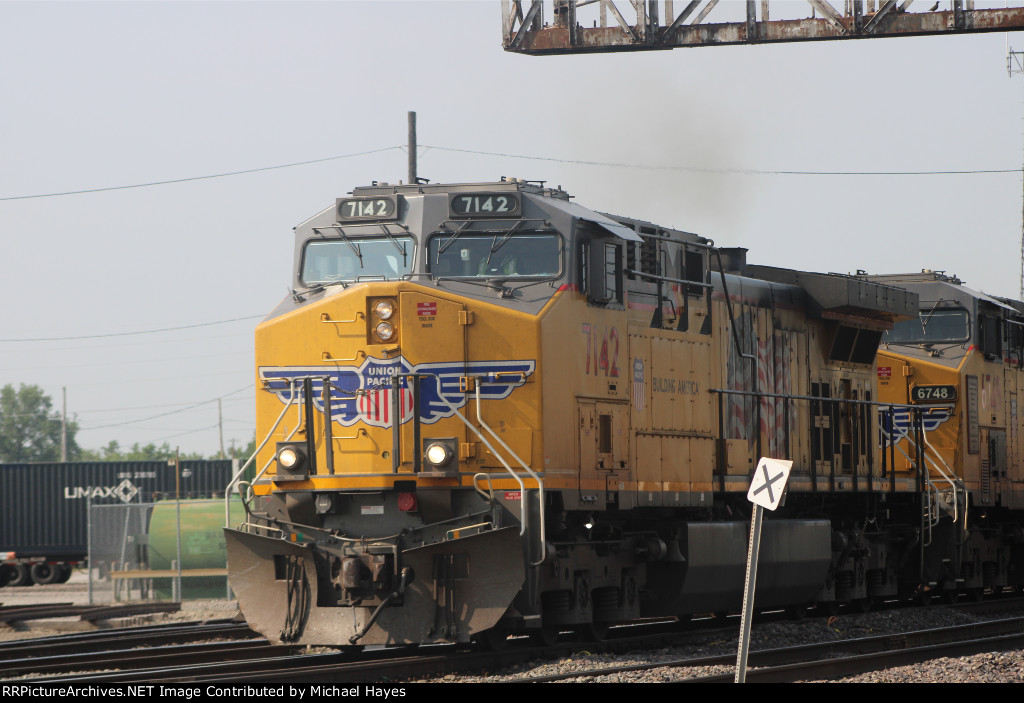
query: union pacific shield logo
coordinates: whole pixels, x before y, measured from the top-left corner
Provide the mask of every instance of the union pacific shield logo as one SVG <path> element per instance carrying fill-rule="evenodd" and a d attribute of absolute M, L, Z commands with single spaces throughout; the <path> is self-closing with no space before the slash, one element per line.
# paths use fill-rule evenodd
<path fill-rule="evenodd" d="M 447 362 L 410 365 L 404 359 L 382 360 L 370 358 L 358 367 L 293 366 L 259 367 L 259 374 L 265 389 L 275 394 L 283 404 L 292 397 L 292 383 L 307 377 L 312 379 L 314 405 L 318 411 L 323 412 L 323 390 L 325 381 L 329 384 L 331 409 L 333 420 L 346 428 L 360 421 L 374 427 L 392 427 L 394 422 L 392 378 L 397 375 L 422 374 L 419 403 L 422 423 L 429 424 L 453 415 L 465 405 L 470 395 L 460 390 L 460 377 L 477 376 L 481 399 L 495 400 L 507 398 L 515 389 L 523 385 L 536 368 L 534 360 Z M 399 423 L 405 423 L 412 419 L 414 401 L 410 383 L 403 377 L 399 384 Z M 294 400 L 302 401 L 302 384 L 295 383 Z"/>
<path fill-rule="evenodd" d="M 894 443 L 899 444 L 904 437 L 912 436 L 914 431 L 910 408 L 898 407 L 891 413 L 883 408 L 883 412 L 880 413 L 881 435 L 885 447 Z M 925 409 L 922 414 L 921 424 L 925 433 L 934 431 L 952 416 L 953 408 L 947 407 L 934 407 Z"/>

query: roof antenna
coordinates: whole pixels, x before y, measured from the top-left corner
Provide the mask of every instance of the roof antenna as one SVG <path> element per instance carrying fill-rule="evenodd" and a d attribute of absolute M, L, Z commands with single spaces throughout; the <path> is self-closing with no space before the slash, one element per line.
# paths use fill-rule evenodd
<path fill-rule="evenodd" d="M 1008 76 L 1012 77 L 1016 73 L 1024 73 L 1024 63 L 1022 63 L 1022 56 L 1024 56 L 1024 52 L 1014 51 L 1009 47 L 1007 34 L 1006 44 Z M 1022 224 L 1021 265 L 1019 294 L 1021 300 L 1024 300 L 1024 224 Z M 1022 223 L 1024 223 L 1024 209 L 1022 209 Z"/>
<path fill-rule="evenodd" d="M 430 183 L 429 179 L 418 177 L 416 160 L 417 156 L 416 129 L 416 113 L 411 110 L 408 114 L 408 182 L 413 185 L 420 185 Z"/>
<path fill-rule="evenodd" d="M 408 182 L 411 184 L 417 184 L 417 165 L 416 160 L 417 156 L 416 135 L 416 113 L 413 111 L 408 111 Z"/>

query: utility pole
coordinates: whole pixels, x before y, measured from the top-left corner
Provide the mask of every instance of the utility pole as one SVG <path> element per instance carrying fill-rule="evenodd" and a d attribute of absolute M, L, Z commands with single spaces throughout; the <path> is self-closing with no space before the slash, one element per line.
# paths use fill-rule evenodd
<path fill-rule="evenodd" d="M 67 412 L 66 391 L 66 387 L 62 387 L 62 394 L 63 398 L 62 405 L 62 412 L 61 447 L 61 463 L 67 463 Z"/>
<path fill-rule="evenodd" d="M 219 438 L 220 450 L 219 459 L 225 459 L 224 445 L 223 430 L 222 407 L 222 399 L 218 397 L 218 416 Z"/>
<path fill-rule="evenodd" d="M 416 142 L 416 114 L 413 110 L 408 113 L 408 182 L 413 185 L 417 184 Z"/>
<path fill-rule="evenodd" d="M 1024 63 L 1022 59 L 1024 52 L 1014 51 L 1008 46 L 1008 34 L 1007 37 L 1007 70 L 1010 77 L 1017 73 L 1024 73 Z M 1024 190 L 1022 190 L 1022 233 L 1021 242 L 1019 299 L 1024 301 Z M 1022 189 L 1024 189 L 1024 175 L 1022 175 Z M 1024 174 L 1024 168 L 1022 168 L 1022 174 Z"/>

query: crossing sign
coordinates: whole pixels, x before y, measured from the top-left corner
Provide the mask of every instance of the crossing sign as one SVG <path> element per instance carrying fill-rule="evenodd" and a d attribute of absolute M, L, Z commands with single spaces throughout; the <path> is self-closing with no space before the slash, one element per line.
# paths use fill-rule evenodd
<path fill-rule="evenodd" d="M 793 461 L 762 457 L 756 469 L 747 494 L 748 500 L 755 504 L 772 511 L 776 510 L 783 494 L 792 467 Z"/>

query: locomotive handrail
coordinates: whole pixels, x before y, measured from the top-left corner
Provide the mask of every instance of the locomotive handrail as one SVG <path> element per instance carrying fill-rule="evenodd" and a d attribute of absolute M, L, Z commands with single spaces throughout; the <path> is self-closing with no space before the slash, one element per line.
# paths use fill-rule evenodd
<path fill-rule="evenodd" d="M 225 527 L 230 527 L 230 498 L 232 489 L 237 485 L 242 474 L 256 458 L 258 454 L 269 441 L 277 427 L 283 419 L 285 414 L 295 399 L 296 395 L 295 391 L 296 387 L 295 379 L 288 380 L 290 395 L 288 401 L 263 441 L 241 468 L 232 478 L 225 490 Z M 253 480 L 259 479 L 269 466 L 269 462 Z M 243 504 L 248 515 L 248 507 L 246 502 L 243 498 Z"/>
<path fill-rule="evenodd" d="M 360 356 L 365 357 L 366 353 L 361 349 L 356 351 L 356 356 L 349 358 L 337 358 L 332 356 L 328 350 L 321 353 L 321 361 L 344 362 L 352 362 L 358 360 Z"/>
<path fill-rule="evenodd" d="M 516 474 L 502 457 L 479 431 L 466 418 L 444 395 L 439 393 L 438 396 L 448 407 L 487 448 L 502 464 L 511 476 L 516 480 L 520 487 L 522 496 L 527 495 L 527 490 L 520 476 Z M 528 527 L 528 512 L 525 506 L 525 498 L 520 504 L 521 522 L 520 536 L 524 535 Z M 434 377 L 440 387 L 441 379 L 437 374 L 424 373 L 420 375 Z"/>
<path fill-rule="evenodd" d="M 253 488 L 251 483 L 244 480 L 239 480 L 236 487 L 242 500 L 243 508 L 253 496 Z M 243 488 L 245 492 L 243 494 Z"/>
<path fill-rule="evenodd" d="M 957 523 L 959 519 L 960 494 L 959 479 L 949 476 L 938 463 L 926 451 L 923 456 L 925 463 L 924 478 L 930 488 L 938 495 L 940 490 L 930 476 L 928 470 L 930 465 L 935 468 L 943 480 L 949 483 L 954 496 L 953 505 L 953 522 Z M 927 439 L 927 431 L 922 431 L 922 438 L 923 444 L 943 465 L 947 470 L 952 471 L 945 462 L 941 455 Z M 897 431 L 901 438 L 906 438 L 909 443 L 916 446 L 916 442 L 905 429 L 896 427 L 895 423 L 892 423 L 893 429 Z M 913 462 L 909 455 L 900 447 L 896 444 L 896 448 L 909 462 Z M 935 524 L 937 520 L 930 508 L 930 524 Z M 967 512 L 966 501 L 964 501 L 964 524 L 966 528 Z M 932 500 L 929 495 L 929 506 Z"/>
<path fill-rule="evenodd" d="M 491 479 L 491 474 L 483 472 L 479 472 L 473 476 L 473 488 L 492 504 L 494 503 L 494 494 L 493 485 Z M 478 479 L 481 477 L 486 477 L 488 484 L 488 489 L 489 493 L 486 493 L 477 486 Z"/>
<path fill-rule="evenodd" d="M 941 467 L 933 458 L 931 462 L 938 471 L 944 481 L 949 483 L 954 496 L 954 508 L 953 523 L 958 522 L 959 506 L 960 498 L 958 484 L 958 479 L 949 476 L 943 469 L 943 467 L 951 473 L 952 471 L 939 453 L 928 440 L 927 433 L 922 433 L 922 439 L 925 446 L 930 449 L 942 464 Z M 965 503 L 965 516 L 964 524 L 966 529 L 966 500 Z M 928 456 L 926 452 L 925 458 L 927 463 Z"/>
<path fill-rule="evenodd" d="M 714 284 L 663 276 L 655 274 L 646 273 L 638 270 L 626 269 L 623 273 L 630 274 L 649 279 L 682 284 L 689 286 L 714 289 Z"/>
<path fill-rule="evenodd" d="M 538 495 L 540 519 L 540 559 L 535 562 L 531 561 L 531 565 L 538 566 L 544 562 L 546 549 L 545 545 L 546 537 L 546 532 L 544 502 L 544 488 L 542 478 L 531 469 L 528 464 L 519 457 L 515 453 L 482 419 L 480 399 L 480 383 L 478 382 L 475 389 L 477 418 L 479 422 L 494 438 L 536 481 L 538 485 Z M 522 495 L 522 512 L 528 515 L 528 511 L 525 504 L 527 499 L 527 492 L 524 487 Z M 499 457 L 504 465 L 504 460 Z"/>
<path fill-rule="evenodd" d="M 802 400 L 836 402 L 848 404 L 875 406 L 882 408 L 911 409 L 920 408 L 916 405 L 854 399 L 777 393 L 719 388 L 710 388 L 707 392 L 712 393 L 752 396 L 762 398 L 775 398 L 795 400 Z M 953 404 L 943 405 L 937 405 L 929 406 L 935 408 L 953 408 Z"/>
<path fill-rule="evenodd" d="M 328 313 L 321 313 L 320 318 L 320 323 L 341 324 L 348 324 L 357 322 L 362 319 L 365 320 L 364 312 L 358 311 L 355 314 L 355 318 L 351 320 L 332 320 Z"/>
<path fill-rule="evenodd" d="M 465 531 L 475 529 L 479 531 L 484 528 L 492 529 L 494 525 L 490 522 L 483 522 L 476 524 L 458 527 L 446 531 L 446 538 L 450 537 L 458 538 L 459 534 Z"/>
<path fill-rule="evenodd" d="M 283 537 L 287 532 L 279 527 L 266 524 L 258 524 L 247 521 L 240 525 L 240 528 L 254 528 L 264 530 L 270 530 L 275 531 Z M 247 532 L 250 530 L 244 530 Z"/>
<path fill-rule="evenodd" d="M 716 388 L 712 388 L 707 392 L 725 395 L 734 395 L 760 398 L 778 398 L 788 400 L 803 400 L 875 407 L 888 409 L 891 413 L 895 409 L 906 410 L 922 410 L 921 405 L 897 404 L 886 402 L 828 397 L 798 395 Z M 926 482 L 938 493 L 938 489 L 930 477 L 928 469 L 932 466 L 943 480 L 949 484 L 954 494 L 953 509 L 953 522 L 958 522 L 960 518 L 961 490 L 959 482 L 936 448 L 928 441 L 926 429 L 922 434 L 923 443 L 926 450 L 924 454 L 925 470 L 923 476 Z M 910 444 L 917 446 L 916 442 L 907 431 L 892 421 L 890 425 L 890 432 L 901 438 L 906 438 Z M 894 440 L 892 444 L 909 463 L 913 464 L 914 460 Z M 953 408 L 953 405 L 936 405 L 929 408 Z M 965 504 L 964 509 L 964 524 L 966 527 L 967 509 Z"/>

